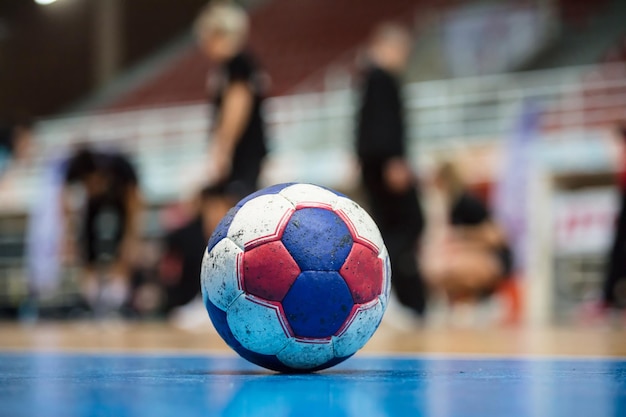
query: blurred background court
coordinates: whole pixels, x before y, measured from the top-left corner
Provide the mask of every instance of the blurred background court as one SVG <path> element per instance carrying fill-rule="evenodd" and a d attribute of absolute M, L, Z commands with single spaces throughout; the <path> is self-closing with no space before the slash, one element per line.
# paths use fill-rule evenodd
<path fill-rule="evenodd" d="M 505 212 L 514 245 L 523 248 L 513 286 L 485 302 L 486 318 L 469 319 L 490 325 L 502 321 L 543 326 L 583 324 L 599 295 L 619 201 L 615 178 L 622 168 L 618 125 L 626 119 L 626 33 L 623 25 L 626 5 L 618 0 L 593 3 L 573 0 L 544 0 L 518 2 L 394 1 L 341 2 L 262 0 L 240 2 L 248 9 L 251 21 L 250 48 L 257 53 L 271 81 L 265 108 L 270 152 L 261 175 L 262 185 L 290 181 L 306 181 L 333 187 L 359 199 L 358 169 L 352 149 L 355 117 L 355 81 L 362 52 L 371 31 L 382 21 L 394 20 L 413 28 L 414 43 L 404 89 L 410 160 L 417 174 L 427 179 L 437 160 L 445 156 L 459 164 L 468 183 L 496 213 Z M 191 24 L 204 1 L 169 2 L 60 0 L 46 6 L 32 1 L 6 0 L 0 7 L 0 56 L 2 60 L 0 112 L 7 125 L 25 115 L 32 121 L 32 139 L 24 156 L 9 162 L 0 179 L 0 314 L 9 319 L 30 319 L 34 316 L 68 318 L 77 290 L 77 270 L 68 261 L 48 274 L 32 272 L 46 268 L 46 259 L 28 259 L 29 247 L 45 257 L 56 257 L 55 248 L 37 248 L 37 231 L 29 242 L 29 230 L 41 227 L 31 219 L 49 197 L 45 188 L 54 181 L 51 166 L 77 143 L 94 143 L 128 152 L 137 168 L 145 201 L 142 231 L 144 264 L 137 266 L 141 281 L 160 285 L 158 268 L 163 238 L 171 225 L 184 222 L 179 203 L 195 193 L 207 147 L 210 121 L 206 88 L 208 67 L 191 33 Z M 155 306 L 139 316 L 159 317 L 159 307 Z"/>
<path fill-rule="evenodd" d="M 407 159 L 420 184 L 421 203 L 427 219 L 419 249 L 425 251 L 434 240 L 429 221 L 442 216 L 432 189 L 434 173 L 441 161 L 454 162 L 470 191 L 486 205 L 506 234 L 514 255 L 514 273 L 470 303 L 430 291 L 425 316 L 418 321 L 394 300 L 377 333 L 356 358 L 317 378 L 289 377 L 276 382 L 234 355 L 215 332 L 198 297 L 187 294 L 183 303 L 173 289 L 190 279 L 198 287 L 194 266 L 205 247 L 180 231 L 193 222 L 195 199 L 204 181 L 213 115 L 209 94 L 216 70 L 203 55 L 191 26 L 207 0 L 1 0 L 0 7 L 0 379 L 2 383 L 0 415 L 158 415 L 177 412 L 190 416 L 206 409 L 222 415 L 315 415 L 316 407 L 327 415 L 625 415 L 626 245 L 609 257 L 617 234 L 617 219 L 626 186 L 626 2 L 621 0 L 237 0 L 250 17 L 249 49 L 259 57 L 266 94 L 262 111 L 268 126 L 268 153 L 261 172 L 260 186 L 292 181 L 310 182 L 340 190 L 367 207 L 354 148 L 360 79 L 370 35 L 382 23 L 392 21 L 411 29 L 411 54 L 402 82 Z M 124 152 L 136 169 L 143 200 L 137 250 L 127 298 L 119 309 L 100 315 L 86 303 L 81 288 L 84 276 L 75 252 L 66 247 L 61 216 L 62 163 L 78 145 Z M 610 260 L 622 266 L 608 305 L 602 290 Z M 69 210 L 79 214 L 84 195 L 74 189 Z M 171 252 L 176 244 L 191 252 Z"/>
<path fill-rule="evenodd" d="M 239 0 L 250 16 L 250 49 L 259 56 L 268 88 L 263 110 L 268 127 L 268 154 L 261 173 L 261 186 L 297 180 L 332 187 L 364 203 L 354 142 L 359 73 L 370 34 L 381 23 L 392 20 L 410 28 L 413 44 L 402 87 L 409 163 L 421 182 L 422 204 L 427 216 L 437 216 L 437 203 L 430 197 L 429 184 L 437 164 L 444 159 L 458 166 L 472 192 L 479 196 L 507 232 L 516 260 L 515 275 L 474 303 L 456 303 L 432 292 L 424 319 L 418 325 L 394 302 L 377 333 L 363 351 L 369 354 L 460 354 L 510 356 L 626 356 L 626 279 L 614 287 L 614 304 L 605 306 L 601 292 L 621 201 L 617 177 L 626 172 L 626 3 L 621 0 L 527 0 L 521 1 L 391 0 Z M 26 131 L 23 142 L 6 138 L 0 162 L 0 351 L 163 352 L 190 354 L 228 351 L 211 326 L 201 305 L 168 306 L 168 288 L 183 276 L 183 260 L 170 257 L 165 248 L 172 231 L 190 220 L 189 206 L 202 184 L 212 120 L 207 90 L 213 69 L 202 55 L 192 31 L 193 21 L 207 0 L 1 0 L 0 11 L 0 128 L 11 139 Z M 58 165 L 78 144 L 117 149 L 129 155 L 137 171 L 144 201 L 138 261 L 134 266 L 130 296 L 120 313 L 94 320 L 80 293 L 81 270 L 74 257 L 64 252 L 55 206 L 59 188 Z M 428 220 L 421 246 L 429 245 Z M 616 258 L 626 265 L 626 251 Z"/>

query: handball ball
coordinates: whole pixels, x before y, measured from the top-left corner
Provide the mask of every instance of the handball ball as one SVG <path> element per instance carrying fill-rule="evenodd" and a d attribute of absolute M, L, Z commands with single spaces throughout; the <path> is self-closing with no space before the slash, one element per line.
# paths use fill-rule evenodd
<path fill-rule="evenodd" d="M 271 186 L 246 197 L 228 212 L 210 238 L 202 263 L 201 281 L 203 300 L 213 324 L 224 341 L 242 357 L 262 367 L 281 372 L 306 372 L 324 369 L 344 361 L 365 345 L 379 325 L 387 305 L 390 285 L 390 266 L 388 254 L 377 226 L 360 206 L 342 194 L 311 184 L 290 183 Z"/>

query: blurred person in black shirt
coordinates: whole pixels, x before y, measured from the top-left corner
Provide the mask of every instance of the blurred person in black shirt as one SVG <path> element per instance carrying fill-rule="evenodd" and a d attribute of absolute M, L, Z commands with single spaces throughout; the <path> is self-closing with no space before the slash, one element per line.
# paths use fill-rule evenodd
<path fill-rule="evenodd" d="M 357 118 L 357 136 L 356 147 L 362 171 L 362 178 L 372 216 L 378 225 L 389 252 L 391 262 L 393 287 L 399 301 L 419 316 L 424 315 L 426 300 L 426 290 L 417 265 L 416 253 L 424 222 L 418 198 L 416 181 L 406 158 L 406 140 L 403 105 L 399 78 L 406 66 L 410 51 L 410 33 L 403 27 L 393 24 L 384 24 L 374 32 L 368 52 L 369 64 L 363 75 L 360 106 Z"/>
<path fill-rule="evenodd" d="M 213 2 L 200 13 L 195 25 L 196 35 L 203 54 L 213 63 L 219 67 L 209 86 L 212 102 L 214 106 L 210 162 L 214 175 L 213 184 L 222 184 L 225 197 L 229 199 L 233 205 L 240 199 L 256 190 L 262 162 L 266 154 L 266 145 L 265 126 L 261 111 L 264 87 L 263 76 L 254 57 L 245 49 L 248 33 L 248 18 L 244 10 L 233 4 Z"/>
<path fill-rule="evenodd" d="M 442 239 L 431 241 L 423 256 L 424 273 L 427 280 L 433 287 L 443 290 L 450 300 L 475 300 L 492 293 L 501 281 L 511 278 L 513 267 L 512 254 L 502 230 L 493 220 L 486 205 L 478 198 L 471 193 L 463 182 L 457 169 L 452 163 L 443 163 L 438 169 L 435 176 L 435 184 L 442 193 L 445 210 Z"/>
<path fill-rule="evenodd" d="M 75 251 L 85 269 L 81 284 L 81 291 L 87 303 L 96 310 L 114 311 L 127 303 L 130 289 L 129 280 L 139 241 L 140 227 L 141 198 L 137 173 L 129 158 L 120 152 L 96 150 L 88 147 L 80 147 L 67 160 L 65 179 L 64 212 L 66 218 L 68 246 L 70 251 Z M 85 202 L 77 222 L 73 222 L 71 216 L 71 188 L 74 184 L 81 187 L 85 197 Z M 78 239 L 77 245 L 70 242 L 76 235 Z"/>
<path fill-rule="evenodd" d="M 26 117 L 16 121 L 5 123 L 0 123 L 0 177 L 7 170 L 12 160 L 18 160 L 25 157 L 32 142 L 32 122 Z"/>
<path fill-rule="evenodd" d="M 620 199 L 618 215 L 616 220 L 612 245 L 607 257 L 607 266 L 604 278 L 602 292 L 602 297 L 603 307 L 608 308 L 618 308 L 622 309 L 626 308 L 626 121 L 618 127 L 617 132 L 622 148 L 622 155 L 618 181 L 619 185 Z"/>

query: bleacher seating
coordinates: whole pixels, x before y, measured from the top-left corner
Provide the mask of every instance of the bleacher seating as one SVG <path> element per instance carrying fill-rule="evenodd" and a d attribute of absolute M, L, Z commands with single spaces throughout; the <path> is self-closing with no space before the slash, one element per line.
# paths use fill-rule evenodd
<path fill-rule="evenodd" d="M 591 23 L 592 19 L 606 7 L 610 0 L 598 0 L 594 1 L 580 0 L 562 0 L 559 2 L 560 16 L 564 24 L 581 29 L 586 28 Z"/>
<path fill-rule="evenodd" d="M 283 95 L 298 90 L 298 85 L 316 85 L 315 77 L 323 77 L 325 68 L 336 62 L 344 63 L 350 61 L 357 49 L 366 39 L 373 27 L 380 22 L 389 19 L 413 23 L 417 12 L 430 7 L 441 7 L 453 1 L 417 0 L 388 0 L 384 2 L 368 0 L 298 0 L 271 0 L 255 9 L 251 15 L 251 39 L 250 46 L 261 58 L 262 64 L 272 79 L 271 96 Z M 158 75 L 140 84 L 106 106 L 106 111 L 204 101 L 206 97 L 205 84 L 208 65 L 193 42 L 189 42 L 185 50 Z"/>
<path fill-rule="evenodd" d="M 605 62 L 626 62 L 626 33 L 624 33 L 618 42 L 615 43 L 615 45 L 608 49 L 604 55 L 603 60 Z"/>
<path fill-rule="evenodd" d="M 571 92 L 565 92 L 559 100 L 546 114 L 544 127 L 548 130 L 557 130 L 572 124 L 572 117 L 562 117 L 574 107 L 579 108 L 579 117 L 574 124 L 587 127 L 604 127 L 618 124 L 626 121 L 626 84 L 624 80 L 626 73 L 626 31 L 608 48 L 602 54 L 597 66 L 585 74 L 581 88 Z M 594 16 L 609 5 L 609 1 L 605 0 L 598 2 L 588 2 L 584 0 L 562 0 L 560 6 L 564 23 L 573 25 L 583 29 Z"/>
<path fill-rule="evenodd" d="M 436 0 L 390 0 L 386 2 L 350 0 L 272 0 L 252 14 L 253 48 L 258 51 L 274 81 L 272 95 L 282 95 L 267 101 L 266 105 L 271 138 L 270 173 L 265 182 L 269 183 L 287 180 L 306 180 L 340 188 L 353 183 L 356 170 L 351 160 L 354 113 L 351 91 L 341 91 L 285 96 L 289 93 L 306 91 L 305 86 L 323 86 L 324 70 L 333 65 L 348 65 L 374 25 L 383 19 L 412 20 L 419 7 L 430 7 Z M 209 108 L 206 104 L 204 85 L 208 66 L 191 41 L 162 71 L 133 88 L 98 113 L 39 122 L 37 158 L 32 165 L 21 170 L 9 188 L 4 188 L 0 212 L 13 226 L 18 215 L 21 220 L 37 196 L 45 161 L 57 151 L 82 138 L 113 143 L 134 155 L 140 170 L 148 204 L 158 206 L 182 198 L 189 190 L 194 167 L 202 164 L 206 150 Z M 495 141 L 507 135 L 520 103 L 531 99 L 552 104 L 546 118 L 548 128 L 554 129 L 607 126 L 626 119 L 626 65 L 613 63 L 595 67 L 563 69 L 522 74 L 505 74 L 462 79 L 416 83 L 406 88 L 411 148 L 419 149 L 419 157 L 432 160 L 443 149 L 482 140 Z M 498 292 L 510 305 L 510 321 L 517 321 L 520 309 L 519 288 L 506 285 Z M 18 277 L 24 276 L 21 265 L 12 254 L 10 260 L 0 261 L 0 272 Z M 6 233 L 0 241 L 0 254 L 5 255 L 23 242 Z M 608 61 L 626 61 L 626 37 L 622 39 Z M 347 27 L 343 24 L 348 13 L 355 23 Z M 271 28 L 265 24 L 272 16 Z"/>
<path fill-rule="evenodd" d="M 549 131 L 575 126 L 588 128 L 595 127 L 610 127 L 626 121 L 626 63 L 613 62 L 601 64 L 585 74 L 581 82 L 581 88 L 570 91 L 565 91 L 553 105 L 547 111 L 544 118 L 544 128 Z M 573 107 L 577 109 L 576 113 L 572 111 Z"/>

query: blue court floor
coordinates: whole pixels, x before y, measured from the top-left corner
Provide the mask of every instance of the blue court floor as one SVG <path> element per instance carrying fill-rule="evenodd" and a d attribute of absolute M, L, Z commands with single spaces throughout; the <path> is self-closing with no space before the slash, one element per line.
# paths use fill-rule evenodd
<path fill-rule="evenodd" d="M 571 417 L 626 416 L 626 360 L 587 359 L 467 359 L 441 357 L 355 357 L 332 369 L 310 375 L 284 375 L 267 372 L 232 356 L 177 356 L 137 354 L 0 353 L 0 416 L 14 417 L 29 416 L 137 416 L 145 417 L 168 416 L 359 416 L 455 416 L 479 417 L 502 416 L 556 416 Z"/>

